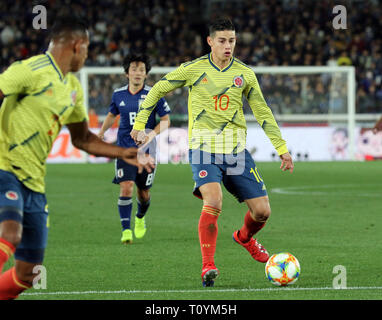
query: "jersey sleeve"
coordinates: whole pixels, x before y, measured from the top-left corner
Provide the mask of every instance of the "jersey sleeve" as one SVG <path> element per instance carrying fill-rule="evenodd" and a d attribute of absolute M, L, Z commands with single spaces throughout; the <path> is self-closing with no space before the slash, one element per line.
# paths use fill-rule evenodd
<path fill-rule="evenodd" d="M 147 96 L 140 107 L 137 115 L 133 129 L 136 130 L 144 130 L 149 117 L 152 112 L 155 108 L 159 100 L 160 99 L 170 92 L 176 89 L 187 85 L 187 74 L 184 69 L 184 64 L 183 64 L 173 71 L 169 73 L 155 84 L 150 90 Z"/>
<path fill-rule="evenodd" d="M 255 74 L 252 70 L 249 74 L 248 84 L 246 89 L 244 93 L 248 99 L 249 105 L 257 121 L 262 128 L 274 147 L 280 156 L 281 155 L 288 152 L 285 140 L 283 140 L 280 130 L 271 110 L 268 106 L 264 98 Z"/>
<path fill-rule="evenodd" d="M 119 108 L 118 108 L 116 103 L 115 101 L 115 97 L 114 93 L 113 93 L 111 101 L 109 108 L 109 112 L 116 116 L 119 114 L 120 114 Z"/>
<path fill-rule="evenodd" d="M 30 91 L 33 86 L 33 78 L 31 69 L 21 61 L 17 61 L 10 65 L 0 76 L 0 89 L 5 96 L 22 93 L 26 94 Z"/>
<path fill-rule="evenodd" d="M 75 76 L 73 75 L 75 83 L 75 89 L 76 93 L 75 104 L 73 110 L 73 111 L 70 116 L 66 119 L 64 124 L 76 123 L 81 122 L 88 121 L 88 116 L 84 103 L 84 97 L 83 90 L 79 82 Z"/>

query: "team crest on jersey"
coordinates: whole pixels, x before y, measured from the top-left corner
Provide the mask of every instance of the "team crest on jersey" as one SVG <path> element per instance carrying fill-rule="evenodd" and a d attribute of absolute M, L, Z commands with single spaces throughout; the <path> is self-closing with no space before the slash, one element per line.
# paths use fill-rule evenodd
<path fill-rule="evenodd" d="M 244 81 L 243 76 L 235 76 L 233 79 L 233 83 L 235 87 L 239 88 L 243 87 L 244 83 Z"/>
<path fill-rule="evenodd" d="M 10 200 L 18 200 L 19 198 L 18 194 L 16 193 L 18 192 L 13 191 L 9 190 L 11 191 L 7 191 L 5 194 L 6 198 L 8 198 Z"/>
<path fill-rule="evenodd" d="M 73 106 L 76 102 L 77 95 L 77 91 L 73 90 L 71 93 L 71 98 L 72 104 Z"/>
<path fill-rule="evenodd" d="M 53 90 L 54 89 L 50 88 L 49 89 L 45 91 L 45 95 L 49 96 L 53 96 Z"/>
<path fill-rule="evenodd" d="M 209 173 L 205 170 L 201 170 L 200 172 L 199 170 L 199 177 L 202 178 L 206 177 L 208 174 Z"/>

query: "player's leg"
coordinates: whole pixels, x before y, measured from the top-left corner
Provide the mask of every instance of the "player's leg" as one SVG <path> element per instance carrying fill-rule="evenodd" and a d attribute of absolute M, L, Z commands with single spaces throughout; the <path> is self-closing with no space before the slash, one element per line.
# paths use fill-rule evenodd
<path fill-rule="evenodd" d="M 134 186 L 134 181 L 122 181 L 119 183 L 120 187 L 120 192 L 118 202 L 118 208 L 120 219 L 122 229 L 122 233 L 121 242 L 127 244 L 132 243 L 133 239 L 131 228 L 131 224 L 132 202 L 132 198 Z"/>
<path fill-rule="evenodd" d="M 150 193 L 150 189 L 153 185 L 154 180 L 156 171 L 156 168 L 153 172 L 149 173 L 145 170 L 141 173 L 137 175 L 136 179 L 137 191 L 137 212 L 135 218 L 134 234 L 137 238 L 141 238 L 145 235 L 147 228 L 145 216 L 150 206 L 150 200 L 151 198 Z"/>
<path fill-rule="evenodd" d="M 222 172 L 219 166 L 215 164 L 215 160 L 213 155 L 199 150 L 190 151 L 189 156 L 195 184 L 193 194 L 204 201 L 198 225 L 198 229 L 199 239 L 202 257 L 202 273 L 201 275 L 203 286 L 213 286 L 215 278 L 218 276 L 219 272 L 215 265 L 214 259 L 216 248 L 216 244 L 218 233 L 218 225 L 217 221 L 221 211 L 222 205 L 222 192 L 220 184 L 222 179 Z"/>
<path fill-rule="evenodd" d="M 36 265 L 41 265 L 43 260 L 47 241 L 48 229 L 48 215 L 46 199 L 44 194 L 37 193 L 29 190 L 24 187 L 23 194 L 25 205 L 21 241 L 18 245 L 15 252 L 15 266 L 9 269 L 0 276 L 0 299 L 16 299 L 20 293 L 32 286 L 33 280 L 36 275 L 33 271 Z"/>
<path fill-rule="evenodd" d="M 142 238 L 143 238 L 146 233 L 146 221 L 145 217 L 150 205 L 150 193 L 149 189 L 141 189 L 137 188 L 137 212 L 135 218 L 134 233 L 137 239 Z"/>
<path fill-rule="evenodd" d="M 21 240 L 22 232 L 23 209 L 24 207 L 23 202 L 22 185 L 13 174 L 2 170 L 0 170 L 0 275 L 4 265 L 14 253 Z"/>
<path fill-rule="evenodd" d="M 247 212 L 244 219 L 244 223 L 243 227 L 239 230 L 239 238 L 243 243 L 248 241 L 263 228 L 271 213 L 271 210 L 268 196 L 261 197 L 244 200 L 247 205 L 249 210 Z"/>
<path fill-rule="evenodd" d="M 257 240 L 252 238 L 254 235 L 264 227 L 266 221 L 269 217 L 271 212 L 268 198 L 264 182 L 251 156 L 246 149 L 243 153 L 243 159 L 245 159 L 244 170 L 241 174 L 225 175 L 223 179 L 223 182 L 228 191 L 232 193 L 240 202 L 245 202 L 249 209 L 244 218 L 244 222 L 242 228 L 233 233 L 233 239 L 247 250 L 256 261 L 265 262 L 268 260 L 269 256 L 265 249 Z"/>
<path fill-rule="evenodd" d="M 243 225 L 240 230 L 235 231 L 233 235 L 233 239 L 238 243 L 242 245 L 251 255 L 254 259 L 260 262 L 264 263 L 268 261 L 269 255 L 266 249 L 260 244 L 258 240 L 253 238 L 264 226 L 271 213 L 268 197 L 264 196 L 265 197 L 254 198 L 245 200 L 246 203 L 249 209 L 245 216 Z"/>
<path fill-rule="evenodd" d="M 121 243 L 126 244 L 132 243 L 133 239 L 133 235 L 131 229 L 132 196 L 133 194 L 134 183 L 137 173 L 137 168 L 133 166 L 128 164 L 121 159 L 117 159 L 116 162 L 115 173 L 115 177 L 113 183 L 120 185 L 120 191 L 118 201 L 118 209 L 122 230 Z"/>
<path fill-rule="evenodd" d="M 216 182 L 212 182 L 201 185 L 199 189 L 203 199 L 203 206 L 199 221 L 198 228 L 200 245 L 202 256 L 202 278 L 204 286 L 213 286 L 214 280 L 218 275 L 218 269 L 216 268 L 214 260 L 216 248 L 216 244 L 218 233 L 218 218 L 220 214 L 222 206 L 222 192 L 220 183 Z"/>
<path fill-rule="evenodd" d="M 21 239 L 22 230 L 22 226 L 20 222 L 13 220 L 7 220 L 0 222 L 0 275 L 2 272 L 4 265 L 14 253 L 18 244 L 20 243 Z M 2 215 L 5 212 L 4 207 L 0 208 L 1 213 L 0 214 L 0 219 Z"/>
<path fill-rule="evenodd" d="M 222 206 L 222 192 L 220 184 L 222 177 L 222 172 L 219 166 L 215 164 L 215 156 L 211 154 L 198 150 L 190 151 L 189 156 L 195 184 L 193 194 L 203 200 L 203 205 L 198 226 L 199 239 L 202 257 L 202 278 L 203 286 L 213 286 L 214 280 L 218 275 L 218 270 L 215 265 L 214 259 L 216 248 L 216 244 L 218 233 L 218 218 L 220 214 Z"/>
<path fill-rule="evenodd" d="M 143 189 L 137 188 L 137 198 L 138 206 L 136 216 L 139 218 L 143 218 L 146 214 L 149 208 L 150 204 L 151 197 L 150 194 L 150 189 Z"/>

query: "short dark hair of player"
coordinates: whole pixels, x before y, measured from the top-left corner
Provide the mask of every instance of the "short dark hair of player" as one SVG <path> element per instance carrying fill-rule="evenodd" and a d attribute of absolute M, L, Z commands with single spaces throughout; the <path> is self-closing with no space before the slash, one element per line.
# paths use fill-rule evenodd
<path fill-rule="evenodd" d="M 80 17 L 73 15 L 65 15 L 56 17 L 53 25 L 51 31 L 50 35 L 51 39 L 56 40 L 60 38 L 71 37 L 74 33 L 78 33 L 81 36 L 86 36 L 88 28 L 87 21 Z"/>
<path fill-rule="evenodd" d="M 209 28 L 209 35 L 212 36 L 217 31 L 221 31 L 230 30 L 235 31 L 235 28 L 232 22 L 229 18 L 220 18 L 210 23 Z"/>
<path fill-rule="evenodd" d="M 141 62 L 145 64 L 146 72 L 146 74 L 148 74 L 151 68 L 150 58 L 145 54 L 141 54 L 131 53 L 125 57 L 123 63 L 123 67 L 125 71 L 127 74 L 131 63 L 134 62 Z"/>

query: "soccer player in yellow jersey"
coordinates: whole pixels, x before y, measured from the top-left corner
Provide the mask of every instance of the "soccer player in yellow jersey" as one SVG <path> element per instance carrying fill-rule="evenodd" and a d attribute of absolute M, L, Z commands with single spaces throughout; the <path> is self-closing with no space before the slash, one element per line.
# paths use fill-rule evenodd
<path fill-rule="evenodd" d="M 34 277 L 33 268 L 42 264 L 47 240 L 47 225 L 48 209 L 45 193 L 44 179 L 46 168 L 45 163 L 53 143 L 62 126 L 66 125 L 70 132 L 73 145 L 87 152 L 98 156 L 117 157 L 133 165 L 138 166 L 140 172 L 144 169 L 150 170 L 154 167 L 150 162 L 143 166 L 138 163 L 136 148 L 122 148 L 104 142 L 88 130 L 86 111 L 83 102 L 83 92 L 79 82 L 72 72 L 77 72 L 83 65 L 87 56 L 89 41 L 87 26 L 80 20 L 71 16 L 57 19 L 51 31 L 51 40 L 47 52 L 12 64 L 4 73 L 0 74 L 0 97 L 3 101 L 0 110 L 0 274 L 6 261 L 15 253 L 15 266 L 0 275 L 0 299 L 13 299 L 26 289 L 32 286 Z"/>
<path fill-rule="evenodd" d="M 214 259 L 218 229 L 217 223 L 222 207 L 222 194 L 221 183 L 241 202 L 245 202 L 248 207 L 242 228 L 233 233 L 233 239 L 247 250 L 255 260 L 265 263 L 270 256 L 263 246 L 253 237 L 264 225 L 271 213 L 267 192 L 262 178 L 250 154 L 246 149 L 246 123 L 243 112 L 243 98 L 247 99 L 256 118 L 281 158 L 281 170 L 293 172 L 294 164 L 271 111 L 264 99 L 253 70 L 233 56 L 236 40 L 235 29 L 230 19 L 218 19 L 210 25 L 207 41 L 211 49 L 210 53 L 190 62 L 184 63 L 174 71 L 169 73 L 153 86 L 140 108 L 131 135 L 138 144 L 146 142 L 146 136 L 143 130 L 148 117 L 160 98 L 175 89 L 184 86 L 189 88 L 188 108 L 189 114 L 189 137 L 190 161 L 195 183 L 194 194 L 204 200 L 199 223 L 199 237 L 202 256 L 202 281 L 204 286 L 212 286 L 218 274 Z"/>

